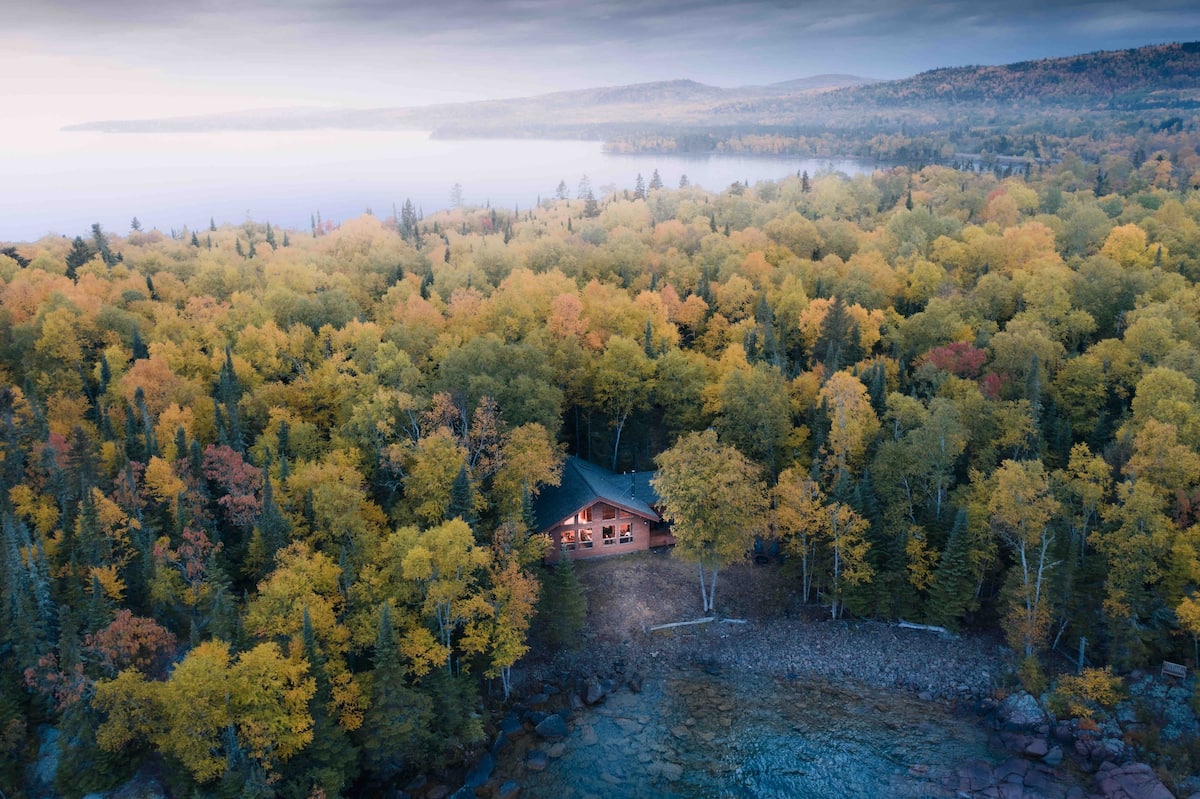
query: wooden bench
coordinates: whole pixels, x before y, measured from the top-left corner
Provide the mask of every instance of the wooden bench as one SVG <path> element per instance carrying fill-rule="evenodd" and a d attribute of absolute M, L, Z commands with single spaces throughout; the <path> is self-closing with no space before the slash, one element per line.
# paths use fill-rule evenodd
<path fill-rule="evenodd" d="M 1165 660 L 1162 665 L 1161 676 L 1165 678 L 1171 678 L 1181 680 L 1185 679 L 1187 675 L 1187 668 L 1183 665 Z"/>

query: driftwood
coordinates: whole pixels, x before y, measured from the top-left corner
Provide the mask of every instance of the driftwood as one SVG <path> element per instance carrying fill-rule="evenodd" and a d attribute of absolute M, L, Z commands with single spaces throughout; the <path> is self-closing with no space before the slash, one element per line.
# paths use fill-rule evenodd
<path fill-rule="evenodd" d="M 683 621 L 652 626 L 647 629 L 650 631 L 655 631 L 686 626 L 709 623 L 716 621 L 739 624 L 745 624 L 748 622 L 743 619 L 720 619 L 716 617 L 706 617 L 695 620 Z"/>
<path fill-rule="evenodd" d="M 956 635 L 945 628 L 940 626 L 920 624 L 906 621 L 901 619 L 898 624 L 899 627 L 906 629 L 911 629 L 935 632 L 941 635 L 953 638 L 957 637 Z"/>

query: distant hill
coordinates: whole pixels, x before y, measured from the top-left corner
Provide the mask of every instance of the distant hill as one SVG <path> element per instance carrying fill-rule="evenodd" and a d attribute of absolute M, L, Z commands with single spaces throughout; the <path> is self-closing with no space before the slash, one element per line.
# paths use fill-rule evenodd
<path fill-rule="evenodd" d="M 792 92 L 800 91 L 827 90 L 831 89 L 880 83 L 881 81 L 877 79 L 845 74 L 823 74 L 819 75 L 770 84 L 765 88 L 769 90 Z"/>
<path fill-rule="evenodd" d="M 808 96 L 872 80 L 845 75 L 820 75 L 767 86 L 721 88 L 686 79 L 558 92 L 531 97 L 424 106 L 363 109 L 267 109 L 159 119 L 99 121 L 70 126 L 64 130 L 118 132 L 181 132 L 235 130 L 291 130 L 325 128 L 358 129 L 411 129 L 436 131 L 448 135 L 602 135 L 610 129 L 633 125 L 707 125 L 720 115 L 725 122 L 756 123 L 755 116 L 763 98 L 781 99 L 796 96 Z"/>
<path fill-rule="evenodd" d="M 1155 45 L 1126 50 L 1097 52 L 1081 55 L 1027 61 L 998 66 L 973 66 L 936 69 L 904 79 L 851 88 L 835 93 L 828 98 L 842 104 L 870 103 L 879 106 L 897 106 L 934 103 L 967 104 L 1033 103 L 1119 109 L 1193 104 L 1200 96 L 1200 42 Z"/>
<path fill-rule="evenodd" d="M 65 129 L 112 132 L 340 129 L 385 130 L 427 130 L 446 137 L 524 137 L 605 139 L 615 136 L 648 135 L 665 131 L 715 132 L 845 128 L 865 123 L 936 125 L 965 109 L 985 112 L 1057 107 L 1095 111 L 1185 108 L 1200 107 L 1200 44 L 1196 43 L 1160 45 L 995 66 L 974 66 L 937 69 L 900 80 L 879 81 L 848 75 L 821 75 L 764 86 L 720 88 L 685 79 L 559 92 L 532 97 L 425 106 L 360 109 L 271 109 L 192 117 L 91 122 Z"/>

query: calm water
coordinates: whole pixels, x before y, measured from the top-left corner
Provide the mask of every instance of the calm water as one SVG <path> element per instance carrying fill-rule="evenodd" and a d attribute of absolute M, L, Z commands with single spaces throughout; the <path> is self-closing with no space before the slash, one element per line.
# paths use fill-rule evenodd
<path fill-rule="evenodd" d="M 602 704 L 579 712 L 570 736 L 553 751 L 548 769 L 534 773 L 523 764 L 529 747 L 552 749 L 531 733 L 517 737 L 498 754 L 497 781 L 517 780 L 528 799 L 620 799 L 710 797 L 725 799 L 844 799 L 848 797 L 953 797 L 956 767 L 970 760 L 998 761 L 1002 755 L 989 748 L 987 733 L 974 716 L 956 716 L 940 704 L 923 702 L 907 694 L 819 681 L 780 680 L 684 670 L 647 682 L 643 694 L 615 693 Z"/>
<path fill-rule="evenodd" d="M 717 192 L 733 182 L 781 178 L 805 169 L 811 174 L 830 169 L 853 174 L 868 171 L 871 166 L 854 161 L 604 154 L 599 142 L 510 140 L 476 141 L 432 140 L 425 133 L 338 131 L 164 134 L 63 133 L 54 128 L 12 127 L 0 133 L 0 241 L 32 240 L 51 232 L 72 235 L 86 232 L 97 221 L 113 232 L 124 233 L 135 215 L 147 229 L 204 228 L 212 217 L 219 225 L 252 219 L 306 229 L 314 212 L 333 222 L 357 216 L 368 208 L 385 217 L 408 198 L 428 212 L 449 206 L 452 185 L 460 183 L 466 204 L 531 207 L 539 196 L 549 198 L 563 180 L 574 197 L 581 177 L 587 174 L 598 197 L 606 190 L 632 188 L 639 171 L 647 182 L 656 167 L 667 187 L 675 187 L 684 173 L 692 183 Z"/>

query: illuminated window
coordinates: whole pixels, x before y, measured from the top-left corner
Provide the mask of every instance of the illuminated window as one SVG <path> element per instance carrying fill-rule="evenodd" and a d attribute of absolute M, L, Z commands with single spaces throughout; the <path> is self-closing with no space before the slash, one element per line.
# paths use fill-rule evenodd
<path fill-rule="evenodd" d="M 633 540 L 633 532 L 631 523 L 624 523 L 619 526 L 619 543 L 631 543 Z"/>
<path fill-rule="evenodd" d="M 561 531 L 561 541 L 562 547 L 567 550 L 575 550 L 577 545 L 576 531 L 571 529 Z"/>
<path fill-rule="evenodd" d="M 579 547 L 583 549 L 589 549 L 593 547 L 593 528 L 585 528 L 580 530 L 579 531 Z"/>
<path fill-rule="evenodd" d="M 616 534 L 616 527 L 613 525 L 602 526 L 602 541 L 604 545 L 611 545 L 617 543 Z"/>
<path fill-rule="evenodd" d="M 578 521 L 585 522 L 592 522 L 592 507 L 589 507 L 582 510 L 578 515 Z"/>

